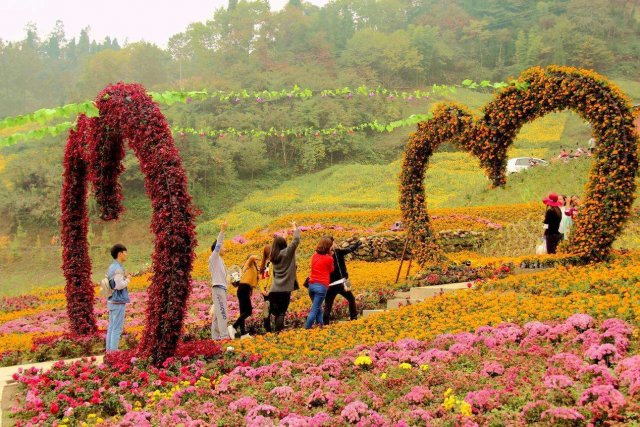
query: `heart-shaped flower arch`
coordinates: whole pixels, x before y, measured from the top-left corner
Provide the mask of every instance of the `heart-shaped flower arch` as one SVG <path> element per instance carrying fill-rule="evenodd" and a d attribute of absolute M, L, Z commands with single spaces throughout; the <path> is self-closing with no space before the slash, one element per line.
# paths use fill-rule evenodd
<path fill-rule="evenodd" d="M 150 227 L 155 236 L 151 284 L 144 331 L 139 350 L 141 355 L 149 356 L 157 363 L 173 355 L 182 331 L 187 301 L 191 288 L 190 278 L 196 244 L 192 201 L 187 189 L 187 179 L 167 122 L 157 106 L 151 99 L 141 85 L 120 83 L 106 87 L 98 96 L 96 102 L 100 115 L 94 118 L 79 117 L 76 131 L 70 131 L 64 158 L 64 181 L 61 199 L 62 218 L 63 269 L 66 280 L 67 313 L 72 334 L 85 335 L 95 333 L 97 329 L 93 307 L 95 298 L 91 275 L 87 236 L 87 184 L 91 181 L 103 220 L 117 220 L 123 209 L 121 189 L 118 179 L 124 168 L 121 164 L 125 154 L 125 140 L 136 155 L 145 178 L 145 186 L 153 211 Z M 119 240 L 126 241 L 126 235 Z"/>
<path fill-rule="evenodd" d="M 523 125 L 549 113 L 570 109 L 590 123 L 597 142 L 588 184 L 585 190 L 585 199 L 575 223 L 570 246 L 571 251 L 581 262 L 592 262 L 604 260 L 609 256 L 612 244 L 629 216 L 635 196 L 635 178 L 638 166 L 637 153 L 637 138 L 630 101 L 622 92 L 605 78 L 591 71 L 564 67 L 551 66 L 544 69 L 537 67 L 527 70 L 520 76 L 518 85 L 509 87 L 497 95 L 493 101 L 483 108 L 484 116 L 476 120 L 462 107 L 450 104 L 437 107 L 432 119 L 419 124 L 417 133 L 412 134 L 405 152 L 400 185 L 400 203 L 404 220 L 409 224 L 409 232 L 413 239 L 416 259 L 422 264 L 441 260 L 443 255 L 435 241 L 425 203 L 424 180 L 425 171 L 433 151 L 442 143 L 448 141 L 478 157 L 494 186 L 504 186 L 508 150 Z"/>

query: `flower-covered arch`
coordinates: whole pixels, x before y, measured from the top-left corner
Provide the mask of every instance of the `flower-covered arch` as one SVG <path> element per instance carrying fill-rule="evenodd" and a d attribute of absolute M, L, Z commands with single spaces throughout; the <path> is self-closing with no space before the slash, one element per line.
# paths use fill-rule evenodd
<path fill-rule="evenodd" d="M 76 130 L 71 131 L 65 148 L 64 167 L 64 183 L 61 197 L 62 223 L 63 269 L 66 281 L 67 310 L 71 332 L 78 335 L 88 335 L 98 331 L 93 307 L 95 298 L 87 240 L 87 185 L 91 181 L 103 221 L 116 220 L 122 211 L 122 193 L 118 179 L 124 169 L 125 141 L 138 157 L 153 211 L 150 227 L 155 236 L 151 281 L 144 333 L 139 348 L 141 355 L 150 356 L 156 363 L 173 355 L 181 334 L 187 301 L 191 288 L 190 279 L 196 243 L 194 224 L 195 215 L 184 169 L 168 125 L 163 115 L 141 85 L 119 83 L 105 88 L 97 97 L 96 104 L 100 114 L 96 118 L 79 117 Z"/>
<path fill-rule="evenodd" d="M 613 243 L 629 216 L 635 195 L 635 178 L 638 166 L 637 151 L 637 138 L 630 100 L 614 85 L 602 76 L 590 71 L 565 67 L 551 66 L 546 68 L 534 67 L 524 72 L 516 83 L 496 95 L 495 99 L 483 108 L 483 115 L 475 121 L 470 112 L 459 106 L 451 104 L 438 106 L 434 112 L 433 118 L 418 125 L 418 131 L 412 134 L 404 156 L 400 188 L 400 203 L 404 219 L 414 240 L 414 253 L 421 264 L 442 259 L 443 255 L 435 241 L 425 203 L 424 174 L 433 151 L 446 140 L 479 158 L 481 167 L 485 169 L 493 186 L 505 186 L 507 151 L 523 125 L 549 113 L 570 109 L 590 123 L 597 142 L 589 181 L 585 190 L 585 200 L 575 223 L 571 241 L 571 251 L 583 262 L 601 261 L 608 257 Z"/>

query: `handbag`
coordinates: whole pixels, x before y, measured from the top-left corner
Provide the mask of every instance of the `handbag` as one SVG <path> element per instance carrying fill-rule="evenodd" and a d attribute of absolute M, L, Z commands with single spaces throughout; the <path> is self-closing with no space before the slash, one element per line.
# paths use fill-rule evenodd
<path fill-rule="evenodd" d="M 546 238 L 543 237 L 541 244 L 536 247 L 536 255 L 542 255 L 547 254 L 547 249 Z"/>
<path fill-rule="evenodd" d="M 309 283 L 310 279 L 311 278 L 307 277 L 304 282 L 303 285 L 306 289 L 307 288 L 309 287 Z M 296 282 L 297 284 L 297 281 Z"/>

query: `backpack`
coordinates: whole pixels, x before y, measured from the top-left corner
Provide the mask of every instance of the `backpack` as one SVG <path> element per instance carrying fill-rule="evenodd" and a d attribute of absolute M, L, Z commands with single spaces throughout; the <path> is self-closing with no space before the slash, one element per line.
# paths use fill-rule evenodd
<path fill-rule="evenodd" d="M 112 286 L 112 280 L 109 280 L 107 276 L 105 274 L 105 277 L 101 280 L 100 285 L 100 296 L 104 297 L 108 299 L 109 298 L 113 295 L 113 290 L 115 286 Z"/>

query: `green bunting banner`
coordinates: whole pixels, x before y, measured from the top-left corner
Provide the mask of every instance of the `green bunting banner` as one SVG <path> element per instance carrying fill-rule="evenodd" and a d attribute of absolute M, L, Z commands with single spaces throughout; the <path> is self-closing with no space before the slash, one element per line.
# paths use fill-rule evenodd
<path fill-rule="evenodd" d="M 455 93 L 457 86 L 441 85 L 434 85 L 428 90 L 402 91 L 362 86 L 352 89 L 348 87 L 330 90 L 319 90 L 303 89 L 296 85 L 291 89 L 276 91 L 246 91 L 176 91 L 150 92 L 152 99 L 162 105 L 170 106 L 177 103 L 188 103 L 210 99 L 237 104 L 248 99 L 252 102 L 261 103 L 289 99 L 307 99 L 315 96 L 350 99 L 354 96 L 381 97 L 390 100 L 398 99 L 409 101 Z M 369 129 L 379 132 L 391 132 L 396 128 L 415 124 L 425 119 L 415 119 L 427 115 L 413 115 L 413 116 L 383 125 L 376 121 L 355 126 L 347 127 L 341 125 L 327 129 L 278 129 L 261 130 L 257 129 L 239 130 L 234 128 L 215 130 L 200 130 L 181 128 L 173 129 L 178 133 L 207 136 L 233 135 L 240 136 L 244 135 L 261 136 L 318 135 L 343 134 Z M 0 120 L 0 130 L 37 123 L 43 125 L 51 121 L 74 116 L 83 113 L 90 117 L 98 116 L 98 111 L 92 100 L 81 103 L 71 104 L 51 109 L 41 109 L 27 115 L 8 117 Z M 72 122 L 67 121 L 55 125 L 22 132 L 16 132 L 0 138 L 0 146 L 9 146 L 25 140 L 41 139 L 47 136 L 56 136 L 75 126 Z M 478 83 L 468 78 L 462 82 L 462 87 L 473 90 L 482 88 L 498 90 L 512 85 L 520 88 L 524 83 L 516 81 L 491 83 L 488 79 Z"/>
<path fill-rule="evenodd" d="M 385 132 L 391 132 L 398 128 L 403 127 L 411 126 L 431 118 L 431 113 L 426 114 L 414 114 L 404 119 L 397 120 L 386 124 L 376 121 L 364 123 L 354 126 L 344 126 L 341 124 L 331 128 L 318 129 L 309 127 L 305 128 L 278 129 L 272 128 L 265 130 L 252 129 L 244 130 L 239 130 L 234 128 L 218 129 L 200 129 L 175 127 L 171 130 L 179 136 L 194 135 L 202 137 L 210 137 L 223 138 L 227 136 L 236 137 L 241 137 L 245 136 L 262 138 L 270 136 L 283 137 L 305 137 L 314 136 L 314 137 L 343 135 L 363 131 L 369 130 L 380 133 Z"/>

